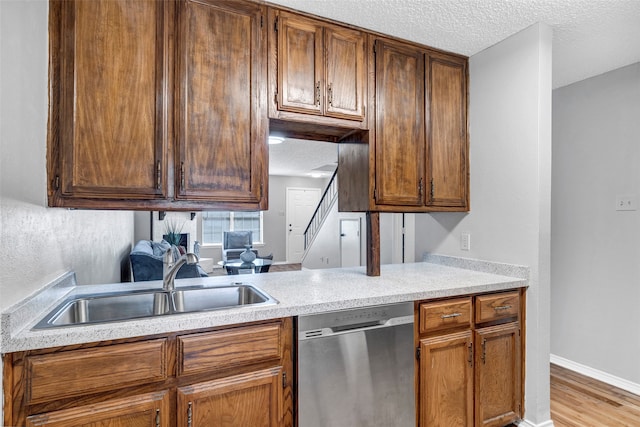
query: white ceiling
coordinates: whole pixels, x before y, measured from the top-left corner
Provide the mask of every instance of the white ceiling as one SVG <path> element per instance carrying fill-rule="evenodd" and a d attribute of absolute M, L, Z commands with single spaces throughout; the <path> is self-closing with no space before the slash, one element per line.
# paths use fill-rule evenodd
<path fill-rule="evenodd" d="M 554 89 L 640 61 L 640 0 L 268 0 L 273 3 L 358 26 L 448 51 L 471 56 L 538 22 L 546 23 L 553 28 L 553 85 Z M 270 173 L 282 175 L 307 175 L 310 170 L 333 161 L 335 144 L 325 143 L 307 144 L 304 140 L 294 144 L 270 147 Z"/>
<path fill-rule="evenodd" d="M 283 143 L 275 145 L 269 145 L 269 175 L 301 176 L 310 177 L 312 173 L 320 176 L 316 177 L 330 177 L 337 166 L 338 148 L 338 144 L 326 142 L 311 141 L 294 139 L 286 139 Z"/>

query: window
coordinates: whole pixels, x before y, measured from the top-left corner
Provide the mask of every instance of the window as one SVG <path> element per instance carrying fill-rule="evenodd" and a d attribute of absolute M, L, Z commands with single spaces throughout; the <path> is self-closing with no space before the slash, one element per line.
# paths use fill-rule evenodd
<path fill-rule="evenodd" d="M 228 231 L 249 230 L 253 232 L 253 242 L 254 244 L 263 242 L 262 228 L 263 218 L 262 212 L 246 212 L 213 211 L 209 212 L 202 212 L 201 220 L 202 222 L 202 240 L 203 244 L 222 244 L 223 231 Z"/>

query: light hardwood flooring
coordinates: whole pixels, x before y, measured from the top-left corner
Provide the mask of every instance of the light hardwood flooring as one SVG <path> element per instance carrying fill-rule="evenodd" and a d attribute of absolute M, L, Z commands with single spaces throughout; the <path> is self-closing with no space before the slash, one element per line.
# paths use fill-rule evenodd
<path fill-rule="evenodd" d="M 551 416 L 555 427 L 640 427 L 640 396 L 634 394 L 553 364 L 551 364 Z"/>

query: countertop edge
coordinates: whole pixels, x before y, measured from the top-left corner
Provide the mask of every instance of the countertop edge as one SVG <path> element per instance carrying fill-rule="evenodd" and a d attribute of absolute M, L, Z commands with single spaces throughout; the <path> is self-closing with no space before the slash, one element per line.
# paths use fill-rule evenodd
<path fill-rule="evenodd" d="M 67 273 L 35 294 L 2 312 L 2 353 L 22 351 L 185 331 L 302 315 L 402 302 L 441 298 L 522 288 L 528 286 L 528 267 L 449 257 L 425 257 L 424 263 L 384 265 L 381 276 L 370 277 L 363 274 L 363 268 L 335 269 L 253 275 L 249 281 L 279 301 L 276 306 L 244 307 L 222 310 L 165 316 L 101 324 L 32 330 L 33 326 L 70 292 L 81 292 L 90 289 L 108 289 L 114 286 L 126 286 L 130 288 L 148 288 L 156 283 L 149 282 L 103 285 L 75 285 L 75 275 Z M 229 282 L 227 275 L 202 279 L 184 279 L 184 286 L 195 283 L 215 285 Z M 505 272 L 513 275 L 496 274 Z"/>

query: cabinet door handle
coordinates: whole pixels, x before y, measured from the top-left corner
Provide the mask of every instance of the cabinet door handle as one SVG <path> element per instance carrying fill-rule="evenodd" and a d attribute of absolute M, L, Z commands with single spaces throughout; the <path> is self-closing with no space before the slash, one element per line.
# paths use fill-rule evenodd
<path fill-rule="evenodd" d="M 155 419 L 156 427 L 160 427 L 160 409 L 156 409 L 156 417 Z"/>
<path fill-rule="evenodd" d="M 462 314 L 458 312 L 454 313 L 448 314 L 445 314 L 441 315 L 441 319 L 453 318 L 461 316 Z"/>
<path fill-rule="evenodd" d="M 431 178 L 430 183 L 430 197 L 432 201 L 434 198 L 434 182 L 433 178 Z"/>
<path fill-rule="evenodd" d="M 320 82 L 319 80 L 316 84 L 316 105 L 319 106 L 320 106 L 320 99 L 321 95 L 320 90 Z"/>
<path fill-rule="evenodd" d="M 159 190 L 161 189 L 161 162 L 159 159 L 156 164 L 156 189 Z"/>
<path fill-rule="evenodd" d="M 422 198 L 423 192 L 423 178 L 420 178 L 418 187 L 419 193 L 419 197 Z"/>
<path fill-rule="evenodd" d="M 329 106 L 332 106 L 332 101 L 333 97 L 332 92 L 332 85 L 333 84 L 329 83 L 328 88 L 328 102 Z"/>
<path fill-rule="evenodd" d="M 473 343 L 469 343 L 468 346 L 468 362 L 470 367 L 473 367 Z"/>
<path fill-rule="evenodd" d="M 507 310 L 512 308 L 512 305 L 504 305 L 502 306 L 498 306 L 494 307 L 495 312 L 496 311 L 500 311 Z"/>
<path fill-rule="evenodd" d="M 181 162 L 181 168 L 180 172 L 181 176 L 181 191 L 184 191 L 185 187 L 185 173 L 184 162 Z"/>
<path fill-rule="evenodd" d="M 483 339 L 482 342 L 482 352 L 481 359 L 484 365 L 485 363 L 486 365 L 486 339 Z"/>
<path fill-rule="evenodd" d="M 192 427 L 192 402 L 188 402 L 187 417 L 187 425 L 188 427 Z"/>

